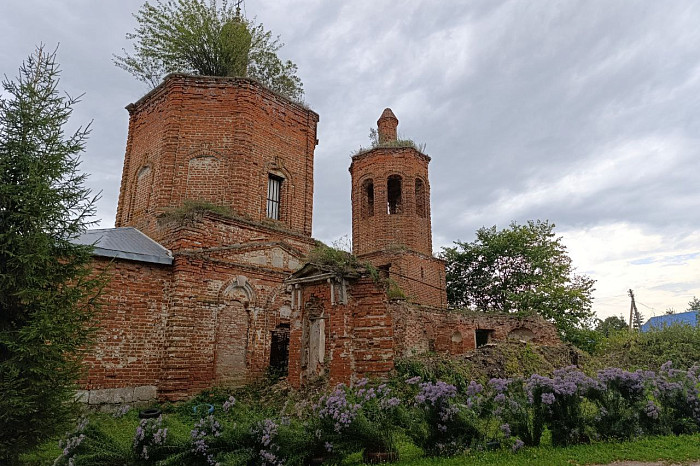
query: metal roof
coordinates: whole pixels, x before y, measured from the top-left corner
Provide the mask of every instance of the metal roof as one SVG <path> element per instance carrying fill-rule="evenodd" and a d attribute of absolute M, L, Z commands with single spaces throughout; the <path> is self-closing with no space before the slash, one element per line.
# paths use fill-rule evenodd
<path fill-rule="evenodd" d="M 645 332 L 655 328 L 659 329 L 668 326 L 676 324 L 696 326 L 698 322 L 698 311 L 690 311 L 688 312 L 651 317 L 645 324 L 641 326 L 641 331 Z"/>
<path fill-rule="evenodd" d="M 118 228 L 88 230 L 73 241 L 74 243 L 94 246 L 93 255 L 145 262 L 171 265 L 174 261 L 171 252 L 135 228 L 131 227 L 122 227 Z"/>

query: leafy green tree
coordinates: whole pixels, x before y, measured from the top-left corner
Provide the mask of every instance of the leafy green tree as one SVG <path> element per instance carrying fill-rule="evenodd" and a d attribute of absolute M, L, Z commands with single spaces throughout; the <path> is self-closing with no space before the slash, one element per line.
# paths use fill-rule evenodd
<path fill-rule="evenodd" d="M 495 227 L 478 229 L 475 241 L 470 243 L 455 242 L 456 247 L 444 248 L 443 257 L 446 261 L 446 280 L 448 300 L 453 306 L 493 312 L 528 314 L 537 313 L 555 323 L 564 339 L 569 340 L 576 329 L 587 328 L 593 316 L 591 305 L 594 280 L 584 275 L 577 275 L 560 237 L 556 237 L 553 231 L 555 224 L 540 220 L 521 225 L 512 222 L 509 228 L 498 231 Z"/>
<path fill-rule="evenodd" d="M 256 24 L 241 17 L 239 9 L 223 0 L 220 8 L 215 0 L 177 0 L 165 1 L 157 0 L 155 4 L 146 2 L 135 15 L 138 25 L 134 33 L 127 34 L 127 39 L 135 41 L 133 54 L 124 51 L 124 56 L 115 56 L 114 64 L 154 87 L 159 84 L 165 74 L 176 72 L 181 72 L 213 76 L 240 76 L 254 78 L 271 89 L 295 100 L 301 100 L 303 93 L 302 81 L 296 76 L 297 66 L 290 61 L 283 61 L 276 55 L 283 44 L 260 24 Z"/>
<path fill-rule="evenodd" d="M 608 337 L 613 334 L 619 331 L 624 330 L 628 330 L 628 325 L 624 318 L 619 316 L 610 316 L 603 320 L 597 319 L 597 324 L 595 330 L 603 335 L 603 336 Z"/>
<path fill-rule="evenodd" d="M 700 299 L 694 296 L 692 300 L 688 302 L 688 307 L 687 311 L 700 311 Z"/>
<path fill-rule="evenodd" d="M 48 53 L 41 46 L 23 64 L 15 81 L 5 79 L 2 83 L 4 94 L 0 100 L 0 464 L 15 464 L 20 453 L 62 430 L 75 412 L 74 390 L 81 371 L 81 352 L 89 342 L 89 324 L 94 308 L 99 282 L 90 273 L 91 247 L 75 245 L 70 241 L 87 227 L 96 200 L 84 186 L 86 175 L 79 172 L 79 154 L 84 148 L 88 128 L 80 128 L 72 134 L 65 135 L 63 129 L 77 100 L 60 94 L 57 88 L 59 72 L 54 53 Z"/>

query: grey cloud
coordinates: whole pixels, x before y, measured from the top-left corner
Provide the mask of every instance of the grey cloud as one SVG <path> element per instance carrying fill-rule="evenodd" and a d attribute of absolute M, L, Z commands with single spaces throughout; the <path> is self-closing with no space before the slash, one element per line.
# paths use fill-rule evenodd
<path fill-rule="evenodd" d="M 400 134 L 426 144 L 430 157 L 432 208 L 435 243 L 445 244 L 454 239 L 471 240 L 476 229 L 484 225 L 506 226 L 512 219 L 550 218 L 563 230 L 615 223 L 637 224 L 667 237 L 687 237 L 700 229 L 698 181 L 700 162 L 700 4 L 691 0 L 609 2 L 605 0 L 524 2 L 519 0 L 434 2 L 374 0 L 357 2 L 248 0 L 245 11 L 287 43 L 280 53 L 298 64 L 310 107 L 321 115 L 315 165 L 314 236 L 328 242 L 350 232 L 349 153 L 368 143 L 367 134 L 385 106 L 392 107 L 400 121 Z M 70 92 L 87 92 L 73 118 L 78 124 L 93 120 L 93 133 L 84 158 L 84 168 L 92 174 L 90 185 L 104 192 L 98 211 L 107 227 L 113 222 L 126 137 L 126 104 L 135 101 L 148 89 L 111 64 L 111 55 L 130 45 L 123 37 L 136 25 L 131 15 L 142 2 L 138 0 L 120 2 L 70 1 L 27 0 L 3 5 L 0 37 L 7 46 L 0 51 L 1 71 L 11 76 L 36 43 L 61 44 L 59 56 L 64 71 L 63 82 Z M 601 167 L 600 179 L 576 177 L 588 167 Z M 645 144 L 658 144 L 665 152 L 655 156 Z M 583 184 L 570 191 L 561 179 Z M 540 189 L 547 192 L 541 199 L 533 195 Z"/>

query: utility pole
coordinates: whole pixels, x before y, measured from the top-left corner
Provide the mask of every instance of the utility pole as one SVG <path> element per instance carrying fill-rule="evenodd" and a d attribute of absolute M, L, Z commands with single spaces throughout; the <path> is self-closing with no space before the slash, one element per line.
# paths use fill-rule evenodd
<path fill-rule="evenodd" d="M 631 304 L 629 322 L 629 331 L 635 330 L 639 330 L 641 326 L 641 322 L 642 318 L 638 311 L 635 301 L 633 290 L 629 288 L 628 293 L 631 299 Z"/>

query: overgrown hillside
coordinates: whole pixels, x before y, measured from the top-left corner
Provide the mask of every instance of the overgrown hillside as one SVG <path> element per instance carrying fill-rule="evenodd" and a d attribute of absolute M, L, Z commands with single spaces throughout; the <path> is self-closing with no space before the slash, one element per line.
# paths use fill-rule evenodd
<path fill-rule="evenodd" d="M 498 342 L 500 343 L 481 347 L 465 355 L 454 357 L 432 354 L 400 359 L 395 363 L 399 377 L 421 376 L 425 380 L 441 380 L 455 385 L 460 389 L 466 387 L 472 379 L 483 383 L 492 378 L 527 377 L 535 373 L 543 375 L 551 375 L 555 369 L 573 365 L 582 364 L 587 355 L 571 345 L 555 347 L 549 346 L 537 346 L 520 342 Z"/>
<path fill-rule="evenodd" d="M 674 325 L 663 329 L 643 333 L 639 332 L 630 333 L 626 331 L 622 331 L 602 340 L 589 360 L 587 366 L 591 369 L 600 369 L 611 366 L 624 368 L 628 370 L 644 369 L 649 370 L 658 370 L 660 366 L 668 361 L 672 361 L 675 367 L 687 368 L 700 363 L 700 328 L 687 325 Z"/>

